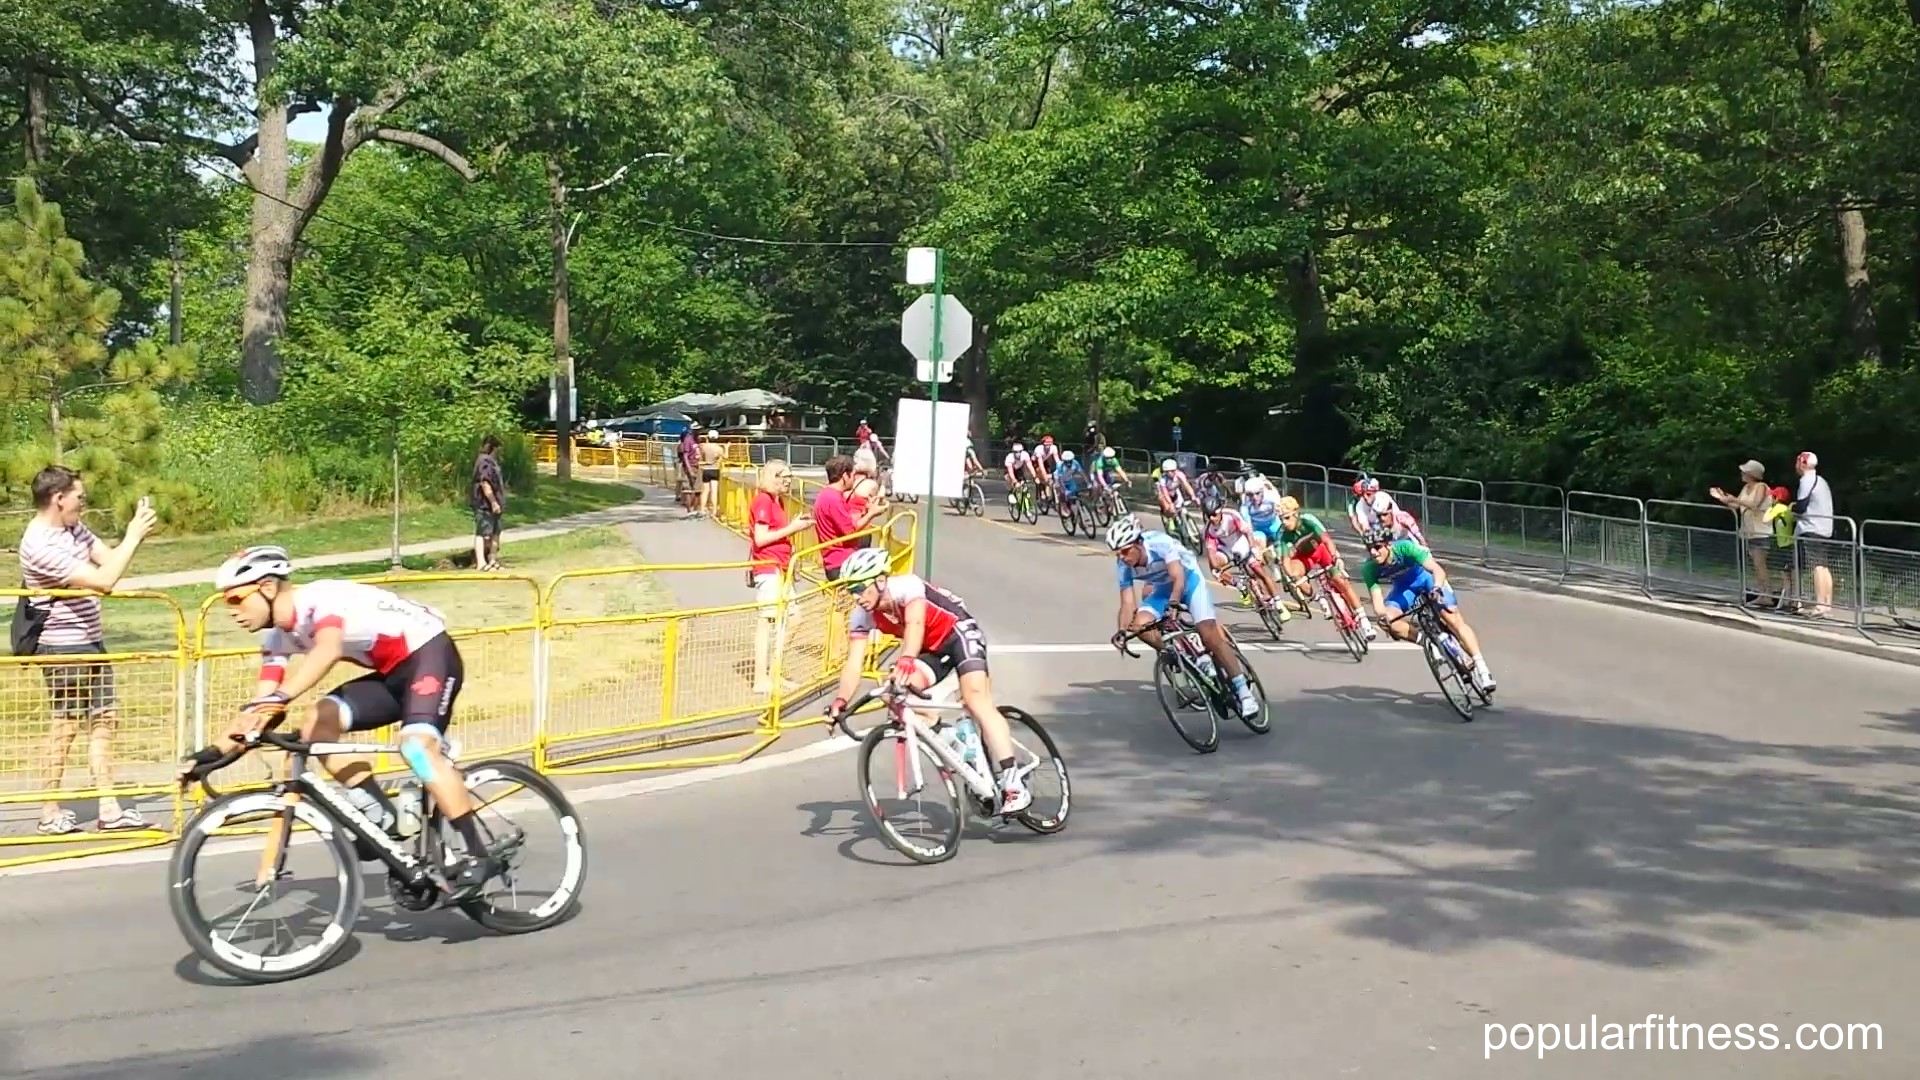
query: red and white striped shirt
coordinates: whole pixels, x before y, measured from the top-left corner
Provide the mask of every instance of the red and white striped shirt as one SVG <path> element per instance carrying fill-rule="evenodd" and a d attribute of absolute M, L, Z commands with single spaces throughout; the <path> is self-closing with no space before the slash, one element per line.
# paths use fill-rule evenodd
<path fill-rule="evenodd" d="M 49 525 L 35 517 L 27 526 L 19 544 L 19 557 L 24 587 L 28 590 L 69 588 L 72 575 L 93 564 L 91 552 L 98 539 L 83 523 L 67 527 Z M 48 615 L 40 642 L 48 647 L 92 644 L 103 641 L 102 602 L 93 596 L 42 601 L 33 606 L 44 606 Z"/>

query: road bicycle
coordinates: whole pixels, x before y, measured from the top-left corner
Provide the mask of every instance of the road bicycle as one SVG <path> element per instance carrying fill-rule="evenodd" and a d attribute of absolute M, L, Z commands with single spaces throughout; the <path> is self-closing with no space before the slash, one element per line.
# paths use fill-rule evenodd
<path fill-rule="evenodd" d="M 970 512 L 976 516 L 984 516 L 985 500 L 983 490 L 975 475 L 970 474 L 966 480 L 964 493 L 961 497 L 949 500 L 950 508 L 964 516 Z"/>
<path fill-rule="evenodd" d="M 1126 515 L 1128 511 L 1117 489 L 1111 485 L 1097 490 L 1090 506 L 1094 525 L 1103 529 L 1118 517 Z"/>
<path fill-rule="evenodd" d="M 1250 569 L 1251 556 L 1230 556 L 1228 567 L 1220 573 L 1220 581 L 1238 590 L 1243 604 L 1256 610 L 1264 626 L 1275 640 L 1281 640 L 1285 625 L 1267 587 Z"/>
<path fill-rule="evenodd" d="M 376 860 L 386 866 L 388 894 L 399 908 L 417 912 L 451 904 L 481 926 L 502 934 L 524 934 L 555 926 L 576 912 L 588 866 L 580 819 L 559 787 L 526 765 L 501 759 L 456 767 L 472 795 L 488 852 L 503 868 L 483 895 L 457 901 L 446 877 L 453 831 L 427 789 L 410 776 L 401 783 L 396 802 L 398 839 L 366 816 L 344 787 L 309 759 L 338 754 L 396 755 L 399 748 L 382 743 L 312 742 L 268 730 L 251 735 L 231 753 L 203 750 L 181 785 L 201 784 L 209 799 L 187 824 L 169 866 L 170 904 L 175 921 L 192 948 L 213 967 L 246 983 L 270 983 L 294 979 L 320 970 L 351 940 L 365 889 L 359 863 Z M 286 752 L 286 777 L 266 789 L 220 793 L 206 778 L 261 746 Z M 533 891 L 522 886 L 530 837 L 556 840 L 564 861 L 555 887 Z M 196 896 L 196 886 L 236 881 L 240 896 L 230 909 L 210 913 Z M 329 867 L 318 873 L 290 871 L 287 862 L 296 849 L 318 855 Z M 511 809 L 540 810 L 543 823 L 529 828 L 503 814 Z M 261 845 L 249 871 L 228 857 L 251 841 Z M 280 950 L 304 929 L 317 934 L 313 944 Z M 265 941 L 240 940 L 255 918 Z M 338 887 L 339 898 L 329 901 L 316 895 L 327 885 Z M 226 916 L 239 917 L 229 931 L 219 924 Z M 497 794 L 484 794 L 491 785 L 504 785 Z"/>
<path fill-rule="evenodd" d="M 1155 660 L 1154 677 L 1156 696 L 1173 729 L 1195 752 L 1213 753 L 1219 746 L 1219 724 L 1222 719 L 1239 718 L 1253 734 L 1262 735 L 1271 732 L 1271 709 L 1258 676 L 1226 626 L 1220 626 L 1247 679 L 1260 708 L 1252 718 L 1240 715 L 1238 700 L 1229 680 L 1221 673 L 1193 623 L 1179 617 L 1187 610 L 1176 602 L 1154 627 L 1161 635 L 1161 645 Z M 1129 646 L 1130 641 L 1141 638 L 1144 631 L 1129 631 L 1118 636 L 1116 644 L 1128 657 L 1139 657 Z"/>
<path fill-rule="evenodd" d="M 1032 480 L 1022 479 L 1011 489 L 1009 509 L 1011 521 L 1017 524 L 1023 522 L 1037 524 L 1038 514 Z"/>
<path fill-rule="evenodd" d="M 1066 765 L 1054 741 L 1036 719 L 1021 709 L 1003 705 L 998 710 L 1008 723 L 1013 739 L 1016 771 L 1024 775 L 1035 801 L 1014 815 L 999 814 L 1001 784 L 975 729 L 969 739 L 958 726 L 936 719 L 931 727 L 918 714 L 963 711 L 966 706 L 898 686 L 889 678 L 848 703 L 832 720 L 843 732 L 861 742 L 856 761 L 856 777 L 867 812 L 890 847 L 918 864 L 942 863 L 957 854 L 970 813 L 985 819 L 1010 817 L 1037 834 L 1053 834 L 1064 828 L 1071 810 L 1070 782 Z M 857 735 L 850 718 L 874 701 L 885 707 L 886 720 Z M 912 818 L 944 817 L 931 841 L 919 842 L 903 831 Z M 1035 781 L 1049 770 L 1058 782 L 1057 806 L 1047 811 Z M 882 805 L 882 792 L 894 791 L 902 806 L 890 809 Z M 944 814 L 928 815 L 930 792 L 944 804 Z"/>
<path fill-rule="evenodd" d="M 1057 503 L 1056 484 L 1049 482 L 1040 485 L 1036 501 L 1038 513 L 1044 515 L 1057 513 Z"/>
<path fill-rule="evenodd" d="M 1357 613 L 1350 608 L 1343 593 L 1333 581 L 1333 567 L 1317 566 L 1309 569 L 1305 577 L 1308 589 L 1314 596 L 1327 619 L 1334 624 L 1349 652 L 1357 663 L 1362 661 L 1369 651 L 1369 644 Z"/>
<path fill-rule="evenodd" d="M 1182 506 L 1171 515 L 1162 507 L 1161 520 L 1163 529 L 1191 550 L 1198 550 L 1201 546 L 1201 531 L 1191 507 Z"/>
<path fill-rule="evenodd" d="M 1089 537 L 1095 534 L 1095 526 L 1084 493 L 1076 496 L 1064 498 L 1059 508 L 1058 519 L 1063 532 L 1070 537 L 1078 532 Z"/>
<path fill-rule="evenodd" d="M 1483 706 L 1491 706 L 1491 692 L 1481 688 L 1473 677 L 1471 661 L 1462 645 L 1442 620 L 1436 589 L 1425 590 L 1411 609 L 1394 618 L 1393 622 L 1411 618 L 1430 670 L 1450 706 L 1465 721 L 1471 721 L 1476 699 Z"/>

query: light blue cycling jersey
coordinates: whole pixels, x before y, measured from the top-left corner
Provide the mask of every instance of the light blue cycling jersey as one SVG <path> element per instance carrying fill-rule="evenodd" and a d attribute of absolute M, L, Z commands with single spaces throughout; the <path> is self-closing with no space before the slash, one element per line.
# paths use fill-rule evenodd
<path fill-rule="evenodd" d="M 1176 539 L 1161 530 L 1143 531 L 1142 539 L 1148 558 L 1146 565 L 1137 569 L 1116 558 L 1118 585 L 1123 589 L 1137 582 L 1147 587 L 1150 592 L 1165 592 L 1171 589 L 1171 565 L 1178 562 L 1186 572 L 1189 590 L 1199 578 L 1199 565 L 1193 553 Z"/>
<path fill-rule="evenodd" d="M 1263 492 L 1261 497 L 1248 496 L 1243 499 L 1243 505 L 1252 524 L 1263 529 L 1278 520 L 1278 500 Z"/>
<path fill-rule="evenodd" d="M 1078 462 L 1063 463 L 1055 467 L 1052 475 L 1056 483 L 1069 495 L 1075 494 L 1088 483 L 1088 478 Z"/>

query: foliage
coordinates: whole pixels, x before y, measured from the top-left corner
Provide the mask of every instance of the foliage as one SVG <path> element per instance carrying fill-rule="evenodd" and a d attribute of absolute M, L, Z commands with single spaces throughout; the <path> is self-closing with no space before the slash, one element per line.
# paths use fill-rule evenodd
<path fill-rule="evenodd" d="M 190 350 L 162 347 L 148 339 L 115 351 L 105 341 L 121 300 L 115 290 L 89 282 L 82 272 L 86 260 L 80 243 L 67 235 L 60 208 L 43 200 L 30 177 L 16 183 L 13 213 L 0 223 L 0 357 L 0 400 L 37 409 L 38 419 L 0 454 L 8 494 L 22 492 L 37 469 L 54 462 L 69 464 L 85 474 L 94 503 L 123 515 L 141 495 L 155 493 L 147 480 L 155 469 L 164 414 L 159 391 L 192 372 Z"/>

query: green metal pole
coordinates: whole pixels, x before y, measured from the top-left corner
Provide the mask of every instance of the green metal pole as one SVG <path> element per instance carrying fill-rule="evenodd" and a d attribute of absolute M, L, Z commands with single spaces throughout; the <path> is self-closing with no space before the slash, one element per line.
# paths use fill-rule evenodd
<path fill-rule="evenodd" d="M 927 512 L 922 523 L 924 539 L 921 570 L 921 576 L 930 580 L 932 574 L 934 527 L 935 519 L 939 516 L 935 511 L 934 479 L 936 475 L 937 445 L 937 425 L 943 333 L 944 249 L 934 249 L 935 266 L 932 292 L 933 298 L 932 341 L 929 354 L 931 359 L 929 388 L 932 405 L 929 436 L 930 449 L 928 494 L 926 500 Z"/>

